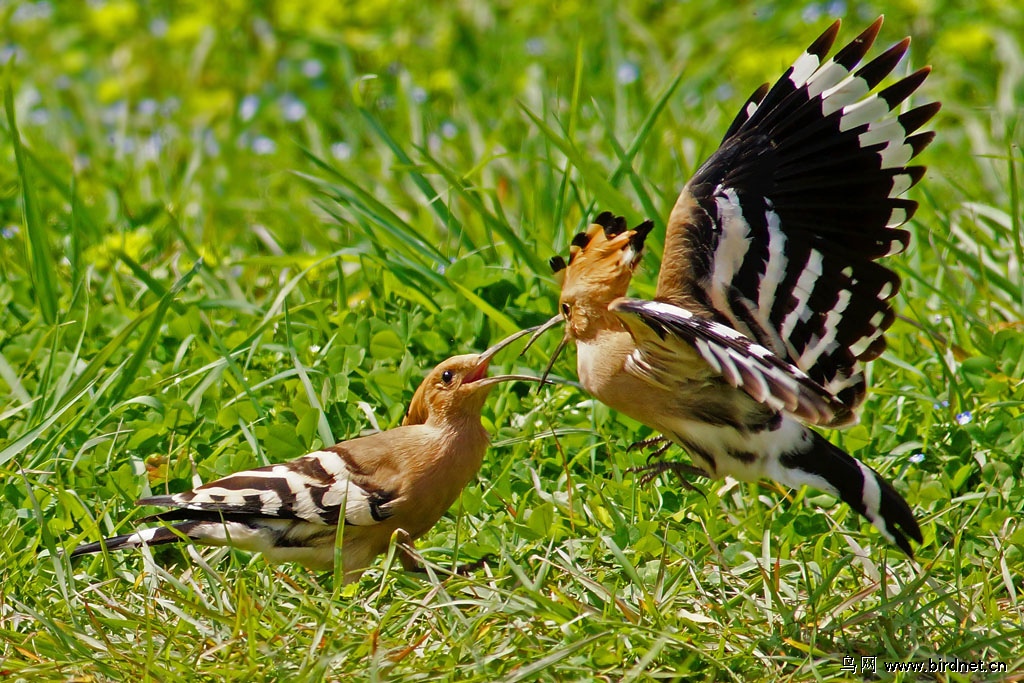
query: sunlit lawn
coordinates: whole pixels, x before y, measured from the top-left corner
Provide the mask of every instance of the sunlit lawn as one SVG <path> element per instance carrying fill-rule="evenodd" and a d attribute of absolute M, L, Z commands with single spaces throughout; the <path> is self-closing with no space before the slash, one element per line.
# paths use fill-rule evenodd
<path fill-rule="evenodd" d="M 287 458 L 372 428 L 396 425 L 422 373 L 450 354 L 467 352 L 554 314 L 557 293 L 545 262 L 599 209 L 658 222 L 635 293 L 652 294 L 665 217 L 685 179 L 712 150 L 749 91 L 779 74 L 834 17 L 843 17 L 845 41 L 882 11 L 877 5 L 836 2 L 763 10 L 753 4 L 691 3 L 261 3 L 16 3 L 0 4 L 8 102 L 0 139 L 0 475 L 0 677 L 12 680 L 333 680 L 445 677 L 461 680 L 755 680 L 862 679 L 842 659 L 912 662 L 951 657 L 1022 665 L 1024 454 L 1024 230 L 1020 195 L 1024 130 L 1024 16 L 1015 3 L 888 5 L 881 43 L 914 36 L 907 69 L 934 65 L 918 101 L 942 100 L 937 141 L 922 157 L 930 172 L 911 196 L 920 201 L 911 250 L 892 261 L 905 280 L 888 352 L 874 365 L 862 423 L 832 438 L 893 480 L 919 515 L 926 538 L 914 565 L 828 496 L 732 482 L 703 482 L 706 498 L 667 477 L 644 489 L 624 470 L 644 460 L 625 448 L 650 431 L 588 399 L 576 386 L 572 353 L 554 367 L 565 383 L 539 392 L 518 384 L 495 390 L 484 414 L 495 439 L 478 480 L 420 545 L 431 571 L 410 575 L 387 558 L 344 591 L 327 575 L 268 565 L 259 557 L 186 546 L 68 561 L 54 551 L 131 527 L 135 498 Z M 498 360 L 538 374 L 557 340 L 552 335 L 534 354 Z M 495 560 L 469 577 L 448 576 L 452 565 L 492 554 Z M 966 673 L 939 680 L 987 680 L 999 676 Z"/>

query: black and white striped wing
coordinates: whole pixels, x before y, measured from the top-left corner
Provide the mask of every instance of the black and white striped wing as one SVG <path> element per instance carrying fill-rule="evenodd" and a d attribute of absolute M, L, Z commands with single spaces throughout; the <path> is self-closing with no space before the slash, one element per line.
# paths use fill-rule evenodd
<path fill-rule="evenodd" d="M 704 163 L 682 191 L 670 218 L 656 299 L 682 304 L 738 331 L 804 372 L 844 406 L 829 424 L 849 424 L 866 391 L 861 362 L 876 358 L 885 348 L 884 332 L 895 319 L 890 301 L 900 287 L 899 277 L 875 260 L 905 249 L 910 234 L 897 228 L 913 215 L 917 203 L 898 197 L 921 178 L 925 169 L 906 165 L 933 139 L 933 133 L 914 133 L 940 109 L 934 102 L 898 114 L 894 112 L 923 82 L 929 71 L 926 67 L 874 93 L 880 82 L 893 71 L 910 45 L 907 38 L 857 69 L 881 27 L 881 18 L 831 59 L 825 59 L 838 32 L 839 21 L 832 25 L 769 90 L 760 89 L 747 101 L 718 150 Z"/>
<path fill-rule="evenodd" d="M 637 348 L 628 362 L 633 372 L 644 377 L 654 385 L 670 388 L 674 379 L 684 375 L 673 363 L 680 362 L 694 351 L 730 385 L 741 389 L 757 401 L 777 411 L 784 411 L 807 422 L 821 424 L 830 423 L 837 412 L 845 408 L 823 387 L 798 368 L 726 325 L 698 316 L 678 306 L 664 302 L 619 298 L 608 307 L 626 324 L 637 343 Z"/>
<path fill-rule="evenodd" d="M 342 508 L 346 525 L 366 526 L 379 523 L 391 515 L 390 504 L 396 498 L 392 493 L 359 485 L 352 480 L 351 472 L 340 446 L 330 450 L 318 451 L 288 462 L 236 473 L 186 492 L 140 499 L 136 504 L 173 507 L 179 510 L 156 514 L 142 521 L 156 520 L 165 521 L 198 519 L 240 521 L 251 519 L 273 519 L 292 520 L 327 526 L 338 525 Z"/>

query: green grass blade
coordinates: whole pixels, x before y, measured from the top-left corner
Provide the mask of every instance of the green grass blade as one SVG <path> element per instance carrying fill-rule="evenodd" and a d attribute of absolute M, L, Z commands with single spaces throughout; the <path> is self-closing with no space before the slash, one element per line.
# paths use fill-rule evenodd
<path fill-rule="evenodd" d="M 634 211 L 632 204 L 625 196 L 605 179 L 604 174 L 585 158 L 572 142 L 557 133 L 538 116 L 521 104 L 520 106 L 523 111 L 544 135 L 551 142 L 571 161 L 573 165 L 580 173 L 584 181 L 589 187 L 595 198 L 595 202 L 599 201 L 603 208 L 622 215 L 631 215 Z"/>
<path fill-rule="evenodd" d="M 203 263 L 201 259 L 195 263 L 192 268 L 179 278 L 160 300 L 152 316 L 148 329 L 126 365 L 122 370 L 118 384 L 111 390 L 110 399 L 111 403 L 117 403 L 123 395 L 128 386 L 137 378 L 139 371 L 146 360 L 155 343 L 166 314 L 177 296 L 203 267 Z"/>
<path fill-rule="evenodd" d="M 35 185 L 29 173 L 26 157 L 17 125 L 11 80 L 11 72 L 9 66 L 5 91 L 5 104 L 8 126 L 21 185 L 24 224 L 28 238 L 27 245 L 27 258 L 38 305 L 46 323 L 52 325 L 57 321 L 58 311 L 58 281 L 54 259 L 49 245 L 45 226 L 39 214 L 35 192 Z"/>

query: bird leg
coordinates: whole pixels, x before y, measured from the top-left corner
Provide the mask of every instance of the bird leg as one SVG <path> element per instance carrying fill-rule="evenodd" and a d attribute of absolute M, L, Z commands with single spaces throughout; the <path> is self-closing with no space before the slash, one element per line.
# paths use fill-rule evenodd
<path fill-rule="evenodd" d="M 415 550 L 412 538 L 404 529 L 398 528 L 395 533 L 398 556 L 404 570 L 411 572 L 425 572 L 421 556 Z"/>
<path fill-rule="evenodd" d="M 422 558 L 414 548 L 413 541 L 406 531 L 400 528 L 395 531 L 398 556 L 404 570 L 410 572 L 427 573 Z M 494 555 L 488 553 L 476 561 L 458 565 L 453 569 L 453 574 L 466 576 L 481 569 L 487 564 L 496 560 Z"/>
<path fill-rule="evenodd" d="M 706 494 L 683 477 L 683 473 L 697 476 L 708 477 L 705 471 L 697 467 L 684 463 L 656 460 L 665 453 L 674 442 L 667 436 L 661 434 L 633 443 L 627 448 L 627 452 L 649 448 L 656 447 L 647 457 L 647 465 L 640 467 L 629 468 L 626 472 L 635 473 L 642 473 L 639 483 L 644 487 L 665 471 L 671 471 L 676 474 L 684 488 L 698 492 L 706 498 Z"/>
<path fill-rule="evenodd" d="M 493 554 L 487 553 L 476 561 L 460 564 L 455 568 L 454 573 L 461 576 L 467 576 L 474 572 L 481 570 L 485 566 L 493 562 L 497 559 Z"/>
<path fill-rule="evenodd" d="M 706 498 L 706 494 L 687 480 L 683 475 L 685 474 L 703 477 L 709 477 L 706 471 L 687 463 L 660 460 L 643 466 L 630 468 L 625 471 L 642 475 L 639 480 L 640 486 L 645 486 L 667 470 L 676 474 L 682 486 L 686 489 L 699 493 Z"/>

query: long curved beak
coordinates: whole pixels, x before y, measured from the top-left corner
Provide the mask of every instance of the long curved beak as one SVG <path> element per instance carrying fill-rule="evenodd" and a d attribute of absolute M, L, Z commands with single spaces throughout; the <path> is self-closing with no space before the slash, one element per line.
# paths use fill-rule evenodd
<path fill-rule="evenodd" d="M 560 314 L 556 314 L 556 315 L 541 325 L 529 329 L 534 332 L 520 353 L 520 356 L 524 355 L 540 336 L 545 332 L 563 322 L 565 318 Z"/>
<path fill-rule="evenodd" d="M 547 379 L 555 363 L 567 345 L 569 340 L 568 334 L 563 336 L 551 357 L 545 369 L 540 378 L 540 385 L 542 386 L 546 383 L 551 383 Z"/>
<path fill-rule="evenodd" d="M 520 381 L 537 382 L 541 384 L 547 383 L 550 384 L 554 383 L 535 376 L 513 374 L 506 374 L 487 377 L 476 381 L 472 384 L 477 387 L 483 387 L 493 385 L 501 382 L 518 380 Z"/>
<path fill-rule="evenodd" d="M 542 381 L 537 377 L 522 375 L 502 375 L 491 377 L 486 376 L 490 361 L 500 351 L 513 342 L 528 334 L 535 333 L 538 327 L 532 327 L 517 332 L 499 341 L 480 354 L 476 365 L 472 372 L 463 379 L 463 383 L 472 383 L 478 386 L 488 386 L 501 381 L 519 380 L 528 381 Z"/>
<path fill-rule="evenodd" d="M 519 355 L 522 356 L 543 333 L 551 329 L 564 322 L 564 318 L 561 314 L 557 314 L 544 323 L 534 328 L 534 332 Z M 554 353 L 551 357 L 543 373 L 540 378 L 540 387 L 549 382 L 547 378 L 554 364 L 568 343 L 569 339 L 567 333 L 560 341 Z"/>

